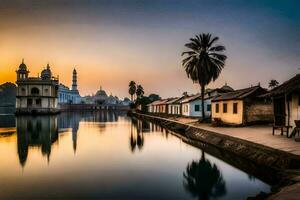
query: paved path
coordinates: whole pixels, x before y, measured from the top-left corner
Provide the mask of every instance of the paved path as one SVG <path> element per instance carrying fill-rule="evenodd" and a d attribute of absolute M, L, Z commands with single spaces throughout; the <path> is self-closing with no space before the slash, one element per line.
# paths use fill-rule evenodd
<path fill-rule="evenodd" d="M 272 134 L 272 127 L 264 125 L 243 127 L 213 127 L 209 124 L 205 124 L 199 123 L 197 119 L 193 119 L 184 117 L 171 117 L 168 119 L 172 120 L 177 121 L 184 124 L 188 124 L 197 127 L 207 130 L 215 132 L 221 134 L 223 134 L 252 142 L 264 145 L 273 148 L 291 153 L 300 156 L 300 142 L 295 142 L 294 138 L 288 138 L 284 135 L 280 135 L 280 131 L 276 131 L 274 137 Z"/>
<path fill-rule="evenodd" d="M 264 125 L 260 125 L 244 127 L 213 127 L 209 124 L 202 124 L 194 121 L 187 123 L 194 126 L 204 129 L 222 134 L 223 134 L 241 139 L 260 144 L 273 148 L 295 154 L 300 156 L 300 142 L 295 142 L 294 138 L 288 138 L 284 135 L 280 135 L 280 131 L 276 131 L 274 137 L 272 134 L 272 127 Z M 180 118 L 179 121 L 181 121 Z"/>

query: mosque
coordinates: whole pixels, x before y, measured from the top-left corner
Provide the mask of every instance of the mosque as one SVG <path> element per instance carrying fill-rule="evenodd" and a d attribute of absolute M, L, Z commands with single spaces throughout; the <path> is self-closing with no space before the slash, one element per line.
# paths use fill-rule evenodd
<path fill-rule="evenodd" d="M 61 104 L 78 104 L 82 103 L 82 99 L 77 88 L 77 72 L 75 68 L 73 70 L 72 82 L 72 86 L 71 90 L 66 86 L 62 84 L 59 84 L 58 95 L 58 103 Z"/>
<path fill-rule="evenodd" d="M 36 77 L 29 77 L 29 71 L 26 65 L 22 59 L 22 63 L 19 66 L 18 70 L 16 72 L 17 76 L 17 80 L 16 82 L 17 86 L 16 103 L 16 114 L 54 114 L 59 112 L 58 105 L 58 94 L 59 82 L 58 77 L 54 77 L 50 68 L 50 64 L 47 64 L 46 68 L 42 70 L 41 75 Z"/>

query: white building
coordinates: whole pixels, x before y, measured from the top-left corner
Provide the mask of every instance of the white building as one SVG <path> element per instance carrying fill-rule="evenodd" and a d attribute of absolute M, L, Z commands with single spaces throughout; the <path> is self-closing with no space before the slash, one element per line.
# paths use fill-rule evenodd
<path fill-rule="evenodd" d="M 193 95 L 185 99 L 181 102 L 181 109 L 182 115 L 190 117 L 202 117 L 201 102 L 201 95 L 199 94 L 195 94 L 197 95 Z M 204 104 L 204 108 L 205 116 L 211 116 L 211 99 L 210 97 L 206 95 L 205 97 Z"/>
<path fill-rule="evenodd" d="M 71 90 L 66 86 L 62 84 L 59 85 L 58 96 L 58 103 L 63 104 L 80 104 L 82 101 L 82 99 L 77 88 L 77 72 L 75 68 L 73 71 L 72 88 Z"/>
<path fill-rule="evenodd" d="M 46 67 L 41 73 L 41 77 L 29 77 L 29 72 L 26 65 L 25 65 L 23 60 L 16 72 L 17 74 L 17 80 L 16 109 L 16 114 L 38 114 L 55 113 L 59 112 L 58 105 L 58 78 L 53 77 L 49 64 Z"/>

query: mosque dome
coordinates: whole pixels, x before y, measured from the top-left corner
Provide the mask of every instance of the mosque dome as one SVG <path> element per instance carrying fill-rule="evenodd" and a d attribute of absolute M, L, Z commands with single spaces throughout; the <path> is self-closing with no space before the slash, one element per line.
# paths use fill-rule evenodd
<path fill-rule="evenodd" d="M 230 91 L 234 91 L 235 90 L 231 87 L 226 84 L 228 83 L 225 83 L 225 85 L 221 87 L 222 90 L 230 92 Z"/>
<path fill-rule="evenodd" d="M 52 73 L 49 65 L 48 63 L 46 69 L 44 69 L 41 73 L 41 78 L 44 79 L 51 79 L 52 75 Z"/>
<path fill-rule="evenodd" d="M 101 88 L 103 87 L 100 87 L 100 90 L 98 90 L 95 96 L 102 97 L 107 97 L 107 93 Z"/>
<path fill-rule="evenodd" d="M 27 67 L 25 63 L 24 64 L 24 59 L 23 59 L 21 64 L 19 66 L 19 71 L 27 71 Z"/>

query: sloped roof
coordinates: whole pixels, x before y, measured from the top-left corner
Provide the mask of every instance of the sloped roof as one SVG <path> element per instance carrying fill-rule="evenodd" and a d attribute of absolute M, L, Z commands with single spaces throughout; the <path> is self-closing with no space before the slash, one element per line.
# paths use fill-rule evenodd
<path fill-rule="evenodd" d="M 200 99 L 201 99 L 201 94 L 199 93 L 196 94 L 191 96 L 187 98 L 180 102 L 182 103 L 186 103 Z M 211 98 L 207 93 L 205 93 L 204 100 Z"/>
<path fill-rule="evenodd" d="M 289 93 L 297 90 L 298 92 L 300 89 L 300 74 L 297 74 L 297 75 L 272 90 L 271 91 L 271 95 L 277 95 L 285 93 Z"/>
<path fill-rule="evenodd" d="M 167 104 L 165 103 L 171 99 L 160 99 L 162 100 L 157 100 L 147 105 L 158 105 Z"/>
<path fill-rule="evenodd" d="M 257 91 L 259 91 L 257 95 L 261 95 L 262 94 L 267 93 L 267 90 L 259 86 L 256 86 L 248 88 L 232 91 L 234 92 L 229 92 L 220 94 L 212 99 L 212 101 L 230 100 L 237 99 L 243 99 L 248 97 L 253 94 L 256 94 Z"/>

